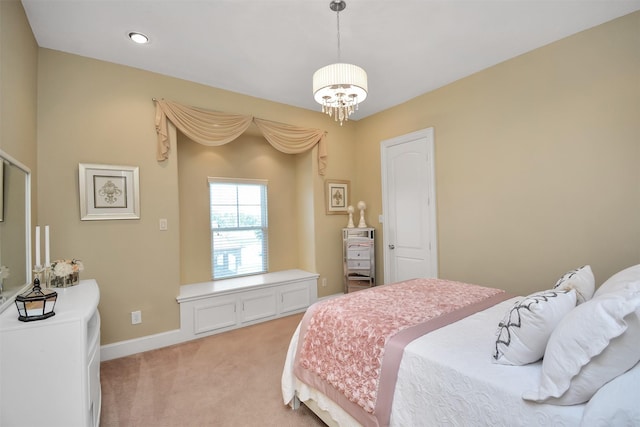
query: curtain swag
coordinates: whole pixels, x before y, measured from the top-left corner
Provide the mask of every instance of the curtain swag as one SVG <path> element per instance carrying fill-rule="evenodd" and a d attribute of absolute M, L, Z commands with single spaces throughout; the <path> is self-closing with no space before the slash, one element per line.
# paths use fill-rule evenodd
<path fill-rule="evenodd" d="M 325 174 L 327 162 L 326 132 L 318 129 L 305 128 L 256 118 L 249 116 L 216 112 L 188 106 L 165 100 L 154 100 L 156 104 L 155 126 L 158 137 L 157 148 L 157 160 L 162 161 L 168 159 L 171 142 L 169 134 L 169 122 L 195 142 L 209 146 L 218 146 L 226 144 L 234 140 L 247 130 L 251 123 L 255 123 L 267 141 L 276 149 L 287 154 L 295 154 L 307 151 L 318 145 L 318 169 L 320 176 Z"/>

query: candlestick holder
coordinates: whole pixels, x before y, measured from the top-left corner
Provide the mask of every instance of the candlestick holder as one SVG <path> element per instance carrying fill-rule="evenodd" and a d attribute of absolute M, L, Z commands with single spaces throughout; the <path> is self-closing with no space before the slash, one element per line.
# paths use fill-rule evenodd
<path fill-rule="evenodd" d="M 34 281 L 37 277 L 41 285 L 44 281 L 44 274 L 45 270 L 44 266 L 40 265 L 35 265 L 32 271 L 34 276 L 33 277 Z"/>
<path fill-rule="evenodd" d="M 33 269 L 34 279 L 37 278 L 39 279 L 41 289 L 48 289 L 52 287 L 53 271 L 51 267 L 49 266 L 36 265 Z"/>
<path fill-rule="evenodd" d="M 350 205 L 349 205 L 347 209 L 348 211 L 348 221 L 347 228 L 354 228 L 355 226 L 353 220 L 354 207 Z"/>
<path fill-rule="evenodd" d="M 363 201 L 359 201 L 357 205 L 357 206 L 360 211 L 360 218 L 358 226 L 358 228 L 366 228 L 367 226 L 364 216 L 364 212 L 366 208 L 366 203 Z"/>
<path fill-rule="evenodd" d="M 53 274 L 52 268 L 49 266 L 45 266 L 43 270 L 43 274 L 42 287 L 48 289 L 52 287 L 51 283 Z"/>

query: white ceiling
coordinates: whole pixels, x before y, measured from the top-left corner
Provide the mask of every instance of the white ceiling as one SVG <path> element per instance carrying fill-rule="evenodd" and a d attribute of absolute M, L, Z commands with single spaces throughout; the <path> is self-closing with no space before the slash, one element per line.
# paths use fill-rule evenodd
<path fill-rule="evenodd" d="M 336 13 L 329 9 L 329 0 L 21 0 L 39 46 L 134 67 L 299 107 L 319 111 L 319 106 L 313 101 L 311 78 L 316 69 L 338 61 Z M 341 60 L 361 66 L 368 72 L 369 95 L 352 119 L 366 117 L 503 61 L 570 35 L 640 9 L 640 0 L 346 0 L 348 6 L 340 14 Z M 144 32 L 152 41 L 147 45 L 135 45 L 126 35 L 132 31 Z"/>

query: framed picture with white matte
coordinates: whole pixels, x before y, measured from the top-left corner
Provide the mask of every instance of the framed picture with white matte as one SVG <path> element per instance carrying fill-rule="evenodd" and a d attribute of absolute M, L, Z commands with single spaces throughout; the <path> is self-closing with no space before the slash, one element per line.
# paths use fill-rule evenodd
<path fill-rule="evenodd" d="M 135 166 L 92 164 L 80 163 L 79 168 L 79 188 L 81 220 L 109 220 L 140 219 L 139 182 L 139 168 Z"/>
<path fill-rule="evenodd" d="M 344 180 L 331 180 L 327 179 L 325 182 L 325 199 L 326 214 L 347 214 L 350 194 L 350 181 Z"/>

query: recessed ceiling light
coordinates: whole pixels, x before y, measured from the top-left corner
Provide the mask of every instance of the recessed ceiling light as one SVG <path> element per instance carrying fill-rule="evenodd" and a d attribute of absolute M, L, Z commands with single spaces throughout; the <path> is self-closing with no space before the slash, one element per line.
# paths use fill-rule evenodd
<path fill-rule="evenodd" d="M 131 32 L 127 35 L 129 35 L 130 39 L 136 43 L 141 44 L 145 44 L 149 42 L 149 38 L 144 34 L 137 32 Z"/>

